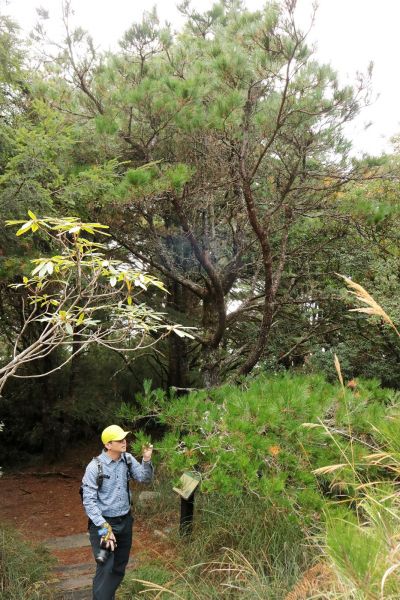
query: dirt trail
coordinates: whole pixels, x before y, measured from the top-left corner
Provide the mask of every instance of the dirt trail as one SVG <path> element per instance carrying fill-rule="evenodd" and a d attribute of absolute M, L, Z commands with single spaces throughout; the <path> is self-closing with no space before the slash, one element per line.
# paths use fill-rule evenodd
<path fill-rule="evenodd" d="M 84 600 L 92 598 L 89 591 L 95 566 L 87 534 L 87 519 L 83 511 L 78 491 L 85 464 L 96 452 L 85 452 L 79 456 L 90 457 L 82 462 L 81 457 L 71 456 L 61 463 L 47 467 L 31 467 L 21 472 L 4 475 L 0 481 L 0 521 L 11 523 L 26 537 L 34 541 L 44 543 L 58 560 L 54 570 L 60 600 Z M 144 516 L 136 519 L 134 526 L 134 543 L 128 568 L 132 568 L 140 562 L 157 559 L 167 560 L 173 556 L 173 546 L 168 540 L 168 533 L 176 524 L 178 516 L 171 515 L 169 522 L 163 516 L 155 520 L 154 515 L 148 519 Z M 147 488 L 138 488 L 137 493 Z"/>

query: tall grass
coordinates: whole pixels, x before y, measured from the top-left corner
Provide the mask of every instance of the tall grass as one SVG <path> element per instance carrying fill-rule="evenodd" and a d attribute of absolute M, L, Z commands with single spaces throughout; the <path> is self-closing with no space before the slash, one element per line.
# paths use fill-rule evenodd
<path fill-rule="evenodd" d="M 127 577 L 124 583 L 121 598 L 180 598 L 184 600 L 209 600 L 238 598 L 272 600 L 282 600 L 311 563 L 318 550 L 310 541 L 312 531 L 305 531 L 302 520 L 298 515 L 248 493 L 235 497 L 212 494 L 204 496 L 199 495 L 195 505 L 195 524 L 192 536 L 185 538 L 172 538 L 175 543 L 176 559 L 163 564 L 145 565 Z"/>
<path fill-rule="evenodd" d="M 352 485 L 358 480 L 351 502 L 346 506 L 339 507 L 332 505 L 326 507 L 326 523 L 325 552 L 340 582 L 343 593 L 342 597 L 348 599 L 373 600 L 398 600 L 400 596 L 400 509 L 399 486 L 400 464 L 398 452 L 390 448 L 390 442 L 384 445 L 380 430 L 374 429 L 375 441 L 380 440 L 380 450 L 364 456 L 360 462 L 352 462 L 352 456 L 348 452 L 348 462 L 353 470 Z M 361 471 L 365 472 L 361 481 L 359 476 Z M 387 419 L 391 418 L 389 409 Z"/>
<path fill-rule="evenodd" d="M 400 402 L 395 402 L 388 406 L 377 425 L 371 418 L 368 442 L 364 441 L 366 451 L 361 460 L 355 460 L 352 444 L 348 446 L 348 451 L 344 456 L 346 467 L 350 466 L 352 473 L 352 483 L 359 481 L 354 491 L 352 506 L 343 509 L 341 514 L 327 510 L 327 523 L 325 545 L 326 553 L 341 583 L 342 597 L 349 600 L 398 600 L 400 596 L 400 417 Z M 367 306 L 351 310 L 380 318 L 393 329 L 399 338 L 400 333 L 391 319 L 384 310 L 362 286 L 345 277 L 346 283 L 358 300 Z M 344 383 L 341 375 L 339 361 L 335 359 L 335 366 L 343 389 Z M 332 430 L 328 425 L 324 425 L 327 434 L 333 436 Z M 327 465 L 328 469 L 341 469 L 341 465 Z M 356 437 L 349 427 L 350 441 Z"/>
<path fill-rule="evenodd" d="M 55 597 L 52 589 L 49 585 L 49 571 L 54 560 L 43 546 L 30 544 L 15 530 L 7 526 L 0 524 L 0 600 L 51 600 Z"/>

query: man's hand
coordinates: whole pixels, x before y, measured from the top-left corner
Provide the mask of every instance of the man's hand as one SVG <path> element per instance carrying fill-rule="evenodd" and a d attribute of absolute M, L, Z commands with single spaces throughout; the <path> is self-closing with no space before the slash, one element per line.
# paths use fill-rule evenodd
<path fill-rule="evenodd" d="M 103 542 L 102 546 L 107 548 L 109 551 L 113 552 L 117 544 L 116 543 L 116 539 L 114 533 L 111 531 L 106 537 L 102 537 L 102 542 Z"/>
<path fill-rule="evenodd" d="M 142 448 L 142 453 L 143 459 L 145 462 L 149 462 L 151 460 L 153 449 L 153 445 L 149 443 L 150 444 L 145 444 Z"/>
<path fill-rule="evenodd" d="M 97 531 L 101 537 L 101 547 L 106 548 L 110 551 L 113 552 L 116 546 L 116 539 L 111 527 L 110 523 L 105 522 L 102 526 L 103 527 Z"/>

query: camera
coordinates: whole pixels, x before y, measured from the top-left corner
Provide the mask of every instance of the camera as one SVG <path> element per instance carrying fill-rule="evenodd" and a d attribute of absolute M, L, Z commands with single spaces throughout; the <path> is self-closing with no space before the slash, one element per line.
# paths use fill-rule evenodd
<path fill-rule="evenodd" d="M 105 541 L 101 538 L 100 544 L 100 548 L 95 558 L 96 563 L 101 564 L 105 564 L 107 561 L 109 557 L 111 551 L 108 548 Z"/>

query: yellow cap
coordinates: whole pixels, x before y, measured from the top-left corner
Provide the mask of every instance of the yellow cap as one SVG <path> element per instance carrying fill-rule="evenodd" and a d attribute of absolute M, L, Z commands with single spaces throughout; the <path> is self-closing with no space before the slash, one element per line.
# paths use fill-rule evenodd
<path fill-rule="evenodd" d="M 105 444 L 112 441 L 122 440 L 127 436 L 130 431 L 124 431 L 120 426 L 116 425 L 111 425 L 104 429 L 101 435 L 101 439 L 104 445 Z"/>

